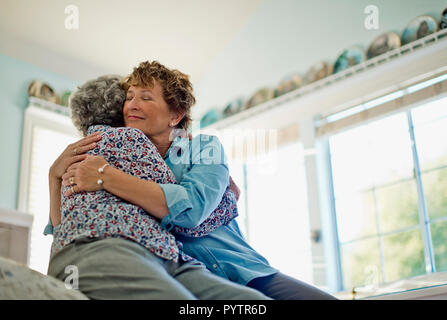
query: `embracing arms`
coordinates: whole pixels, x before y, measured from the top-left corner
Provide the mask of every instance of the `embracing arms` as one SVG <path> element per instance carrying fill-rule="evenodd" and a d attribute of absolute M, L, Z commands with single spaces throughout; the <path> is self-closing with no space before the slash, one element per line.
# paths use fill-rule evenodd
<path fill-rule="evenodd" d="M 68 190 L 66 194 L 68 197 L 72 192 L 85 191 L 94 191 L 102 188 L 97 183 L 98 178 L 103 180 L 102 187 L 114 195 L 140 207 L 161 221 L 162 225 L 169 230 L 175 225 L 187 228 L 193 228 L 204 221 L 218 205 L 229 183 L 229 176 L 228 167 L 224 159 L 223 148 L 217 138 L 204 139 L 200 144 L 198 136 L 192 143 L 191 149 L 183 147 L 185 158 L 189 163 L 183 162 L 175 168 L 182 168 L 181 179 L 175 184 L 158 184 L 152 181 L 139 179 L 110 166 L 106 166 L 103 173 L 99 173 L 97 169 L 108 163 L 100 156 L 89 156 L 82 162 L 73 164 L 63 176 L 63 182 L 65 186 L 70 185 L 70 177 L 74 178 L 74 190 Z M 169 158 L 165 161 L 170 162 L 173 158 Z M 186 146 L 191 145 L 186 142 Z"/>
<path fill-rule="evenodd" d="M 67 171 L 59 179 L 52 179 L 52 170 L 50 170 L 51 215 L 54 226 L 60 223 L 60 188 L 62 184 L 71 186 L 70 177 L 74 178 L 74 186 L 65 193 L 68 197 L 72 192 L 100 190 L 101 186 L 96 183 L 99 178 L 104 181 L 102 187 L 115 195 L 142 208 L 146 211 L 162 221 L 162 225 L 170 229 L 172 224 L 188 228 L 198 225 L 206 219 L 218 202 L 230 180 L 230 187 L 237 200 L 240 191 L 228 175 L 228 168 L 226 164 L 194 165 L 184 173 L 180 185 L 164 184 L 158 184 L 152 181 L 143 180 L 127 174 L 111 166 L 106 166 L 103 173 L 98 173 L 98 169 L 107 163 L 102 157 L 82 155 L 76 158 L 83 162 L 76 162 L 73 152 L 75 145 L 79 148 L 77 152 L 86 152 L 95 146 L 87 144 L 99 140 L 100 136 L 93 137 L 89 140 L 85 138 L 68 147 L 51 168 L 59 168 L 59 172 Z M 209 149 L 206 142 L 201 150 L 201 156 L 205 161 L 210 160 Z M 219 149 L 221 146 L 219 141 L 215 140 Z M 48 226 L 46 233 L 52 233 Z M 72 165 L 67 169 L 67 163 Z"/>
<path fill-rule="evenodd" d="M 97 133 L 94 133 L 68 146 L 63 152 L 55 161 L 50 168 L 49 173 L 49 184 L 50 206 L 50 217 L 53 227 L 61 223 L 61 213 L 60 209 L 61 203 L 61 193 L 62 177 L 69 166 L 87 158 L 86 152 L 92 149 L 96 146 L 96 142 L 101 139 L 101 135 Z"/>
<path fill-rule="evenodd" d="M 144 180 L 128 174 L 111 166 L 105 166 L 103 173 L 99 173 L 98 169 L 108 163 L 102 156 L 87 156 L 85 160 L 79 163 L 75 163 L 70 166 L 67 171 L 62 177 L 64 186 L 70 186 L 70 177 L 73 177 L 75 185 L 73 190 L 68 190 L 65 195 L 70 196 L 73 192 L 86 191 L 96 191 L 101 189 L 97 182 L 100 178 L 103 181 L 102 188 L 109 192 L 128 202 L 138 206 L 156 218 L 161 219 L 169 213 L 165 198 L 162 190 L 157 183 L 150 180 Z"/>

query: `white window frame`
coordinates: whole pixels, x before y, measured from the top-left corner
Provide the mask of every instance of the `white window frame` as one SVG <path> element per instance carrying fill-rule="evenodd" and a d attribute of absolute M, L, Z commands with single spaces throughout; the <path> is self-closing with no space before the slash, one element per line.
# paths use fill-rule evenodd
<path fill-rule="evenodd" d="M 30 98 L 30 105 L 25 109 L 24 116 L 24 122 L 22 136 L 22 145 L 21 160 L 17 206 L 19 212 L 28 212 L 28 201 L 30 194 L 30 175 L 32 164 L 32 151 L 33 131 L 36 126 L 76 137 L 80 137 L 79 133 L 73 124 L 67 108 L 34 98 Z M 29 265 L 30 262 L 31 250 L 28 250 L 27 264 Z M 43 230 L 35 230 L 41 233 L 43 238 Z M 32 247 L 30 243 L 30 248 Z"/>

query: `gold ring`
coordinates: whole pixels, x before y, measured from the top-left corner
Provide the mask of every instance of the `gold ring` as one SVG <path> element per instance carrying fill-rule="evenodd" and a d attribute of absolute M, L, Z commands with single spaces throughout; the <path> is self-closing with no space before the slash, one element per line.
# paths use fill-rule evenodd
<path fill-rule="evenodd" d="M 74 183 L 74 177 L 70 177 L 69 180 L 70 184 L 73 185 Z"/>
<path fill-rule="evenodd" d="M 76 147 L 73 151 L 73 154 L 75 155 L 79 154 L 77 152 L 77 148 Z"/>
<path fill-rule="evenodd" d="M 73 185 L 71 188 L 72 193 L 74 194 L 75 192 Z"/>

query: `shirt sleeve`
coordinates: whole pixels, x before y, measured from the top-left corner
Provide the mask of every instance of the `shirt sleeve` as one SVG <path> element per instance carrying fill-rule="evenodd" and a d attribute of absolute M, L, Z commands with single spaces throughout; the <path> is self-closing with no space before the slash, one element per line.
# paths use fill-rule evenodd
<path fill-rule="evenodd" d="M 193 228 L 201 224 L 213 211 L 218 206 L 229 183 L 229 171 L 223 147 L 217 137 L 204 135 L 198 135 L 190 144 L 190 148 L 184 148 L 183 152 L 189 152 L 189 154 L 183 154 L 181 159 L 188 159 L 190 162 L 186 164 L 188 167 L 181 180 L 176 182 L 179 184 L 159 184 L 164 193 L 169 210 L 169 214 L 162 219 L 161 225 L 170 231 L 175 225 L 186 228 Z"/>
<path fill-rule="evenodd" d="M 51 219 L 50 217 L 48 223 L 44 229 L 43 233 L 45 236 L 51 234 L 52 236 L 53 232 L 53 228 L 51 220 Z"/>

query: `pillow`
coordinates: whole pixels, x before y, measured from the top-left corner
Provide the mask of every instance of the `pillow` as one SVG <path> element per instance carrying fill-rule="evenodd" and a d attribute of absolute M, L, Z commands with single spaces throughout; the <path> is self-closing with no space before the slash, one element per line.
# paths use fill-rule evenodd
<path fill-rule="evenodd" d="M 16 300 L 14 299 L 27 300 L 88 300 L 87 296 L 77 290 L 66 288 L 63 282 L 53 277 L 45 275 L 41 273 L 31 269 L 12 260 L 0 257 L 0 300 Z"/>

